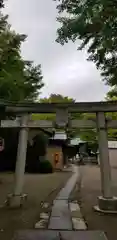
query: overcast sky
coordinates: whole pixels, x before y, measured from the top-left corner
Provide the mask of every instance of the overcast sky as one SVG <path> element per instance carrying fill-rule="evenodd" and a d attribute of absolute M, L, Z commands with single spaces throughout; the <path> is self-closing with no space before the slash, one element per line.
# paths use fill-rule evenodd
<path fill-rule="evenodd" d="M 52 93 L 58 93 L 72 97 L 78 101 L 98 101 L 103 100 L 106 93 L 109 88 L 103 84 L 99 73 L 96 69 L 94 64 L 86 61 L 87 56 L 85 51 L 77 51 L 78 42 L 74 44 L 71 42 L 63 46 L 55 42 L 56 36 L 56 31 L 58 24 L 56 21 L 57 12 L 56 9 L 56 3 L 51 0 L 7 0 L 6 3 L 5 13 L 9 13 L 9 21 L 17 32 L 27 34 L 28 36 L 27 41 L 23 44 L 22 49 L 22 54 L 25 59 L 31 60 L 42 65 L 42 70 L 44 78 L 45 86 L 42 91 L 42 95 L 41 96 L 45 97 Z"/>

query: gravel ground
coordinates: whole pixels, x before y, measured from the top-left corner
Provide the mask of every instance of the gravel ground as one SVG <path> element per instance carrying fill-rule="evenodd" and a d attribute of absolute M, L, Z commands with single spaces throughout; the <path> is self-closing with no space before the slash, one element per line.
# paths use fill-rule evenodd
<path fill-rule="evenodd" d="M 60 189 L 66 182 L 69 177 L 71 176 L 71 172 L 59 172 L 51 174 L 43 175 L 35 174 L 37 175 L 31 174 L 26 174 L 25 176 L 24 193 L 28 193 L 28 198 L 26 203 L 24 207 L 21 209 L 14 210 L 8 209 L 1 207 L 0 210 L 0 240 L 11 240 L 14 234 L 14 231 L 21 229 L 31 229 L 33 228 L 35 223 L 39 220 L 39 216 L 41 209 L 41 202 L 43 201 L 47 201 L 51 202 L 53 200 Z M 10 174 L 0 174 L 0 178 L 2 181 L 2 183 L 0 183 L 0 205 L 2 205 L 8 193 L 12 192 L 13 184 L 13 174 L 8 173 Z"/>
<path fill-rule="evenodd" d="M 81 206 L 81 210 L 88 227 L 89 230 L 101 230 L 105 232 L 108 238 L 108 240 L 116 240 L 117 236 L 117 215 L 108 215 L 100 214 L 94 211 L 93 208 L 97 203 L 97 196 L 101 196 L 100 185 L 100 171 L 98 166 L 90 166 L 86 165 L 88 166 L 81 166 L 80 169 L 82 177 L 82 182 L 80 192 L 77 191 L 77 194 L 75 194 Z M 117 195 L 117 168 L 115 167 L 116 168 L 112 168 L 112 177 L 113 193 L 116 197 Z"/>

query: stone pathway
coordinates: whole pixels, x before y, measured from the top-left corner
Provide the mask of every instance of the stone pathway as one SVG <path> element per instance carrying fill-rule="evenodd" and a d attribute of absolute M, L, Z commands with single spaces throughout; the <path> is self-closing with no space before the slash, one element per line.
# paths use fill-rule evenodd
<path fill-rule="evenodd" d="M 23 230 L 25 231 L 20 231 L 17 233 L 15 235 L 13 239 L 14 240 L 107 240 L 107 239 L 102 231 L 67 231 L 45 230 L 38 230 L 40 231 L 34 230 Z"/>
<path fill-rule="evenodd" d="M 82 217 L 81 213 L 80 208 L 77 202 L 69 202 L 69 197 L 76 184 L 78 177 L 78 167 L 74 166 L 73 169 L 73 174 L 71 178 L 68 181 L 64 188 L 61 189 L 61 190 L 54 201 L 53 200 L 52 212 L 51 210 L 51 215 L 43 213 L 40 214 L 40 221 L 35 224 L 35 228 L 44 228 L 54 230 L 86 230 L 86 225 Z"/>
<path fill-rule="evenodd" d="M 78 205 L 76 200 L 76 202 L 69 202 L 69 197 L 76 184 L 78 177 L 78 168 L 74 166 L 74 172 L 72 176 L 68 181 L 64 188 L 60 191 L 53 203 L 51 214 L 50 217 L 48 213 L 42 212 L 40 215 L 40 221 L 35 224 L 35 228 L 40 230 L 26 230 L 17 232 L 14 237 L 13 240 L 71 240 L 71 239 L 75 240 L 79 239 L 80 240 L 105 240 L 107 239 L 102 231 L 83 231 L 86 230 L 86 225 L 82 217 L 79 205 Z M 43 205 L 43 209 L 47 207 L 48 207 L 48 203 L 44 203 Z M 78 230 L 79 231 L 74 231 L 74 230 Z"/>

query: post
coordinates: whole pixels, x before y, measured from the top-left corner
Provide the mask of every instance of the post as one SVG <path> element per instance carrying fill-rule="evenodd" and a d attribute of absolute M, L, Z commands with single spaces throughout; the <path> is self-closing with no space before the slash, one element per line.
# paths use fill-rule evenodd
<path fill-rule="evenodd" d="M 25 166 L 26 158 L 27 148 L 28 134 L 28 130 L 27 126 L 29 117 L 28 115 L 23 115 L 21 118 L 21 123 L 19 135 L 19 140 L 18 144 L 17 157 L 15 173 L 15 184 L 13 192 L 13 194 L 11 194 L 8 196 L 7 203 L 10 207 L 20 207 L 22 205 L 22 201 L 26 195 L 24 195 L 22 194 L 24 179 Z"/>
<path fill-rule="evenodd" d="M 69 116 L 68 113 L 68 109 L 57 109 L 56 112 L 56 124 L 58 128 L 65 128 L 68 123 Z"/>
<path fill-rule="evenodd" d="M 98 206 L 94 207 L 96 211 L 97 210 L 103 212 L 117 212 L 117 199 L 112 195 L 111 176 L 111 169 L 109 159 L 108 142 L 108 138 L 107 133 L 105 116 L 104 112 L 98 112 L 97 115 L 97 124 L 98 134 L 99 150 L 100 164 L 101 180 L 101 184 L 102 196 L 98 198 Z"/>
<path fill-rule="evenodd" d="M 101 182 L 102 194 L 104 198 L 110 198 L 112 197 L 111 184 L 111 169 L 109 159 L 108 142 L 107 130 L 106 127 L 105 116 L 103 112 L 99 112 L 98 114 L 97 112 L 97 122 L 98 132 L 99 148 L 100 166 L 101 178 Z"/>

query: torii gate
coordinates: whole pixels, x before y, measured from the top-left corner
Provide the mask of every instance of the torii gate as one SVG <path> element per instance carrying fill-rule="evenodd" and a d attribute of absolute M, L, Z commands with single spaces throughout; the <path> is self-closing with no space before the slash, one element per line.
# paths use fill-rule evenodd
<path fill-rule="evenodd" d="M 112 195 L 111 180 L 111 170 L 109 160 L 108 144 L 107 133 L 107 128 L 117 128 L 117 121 L 108 119 L 105 118 L 105 112 L 117 112 L 117 101 L 112 101 L 108 102 L 97 102 L 75 103 L 26 103 L 15 104 L 11 103 L 5 103 L 1 102 L 0 105 L 4 110 L 6 114 L 10 113 L 14 113 L 19 116 L 20 115 L 20 119 L 12 121 L 13 120 L 1 120 L 1 127 L 5 128 L 12 127 L 18 127 L 20 128 L 18 148 L 15 175 L 15 182 L 13 194 L 8 197 L 7 201 L 11 207 L 20 207 L 25 196 L 22 192 L 23 187 L 25 166 L 27 146 L 28 134 L 28 129 L 41 127 L 48 128 L 52 128 L 56 125 L 56 126 L 66 128 L 64 127 L 81 128 L 86 129 L 93 128 L 97 128 L 98 134 L 99 149 L 100 159 L 101 181 L 102 196 L 98 197 L 98 206 L 94 207 L 98 211 L 107 213 L 109 212 L 113 213 L 117 212 L 117 198 Z M 56 124 L 51 121 L 45 121 L 41 120 L 37 121 L 30 121 L 30 113 L 56 113 Z M 69 115 L 71 113 L 96 113 L 96 120 L 70 120 Z"/>

